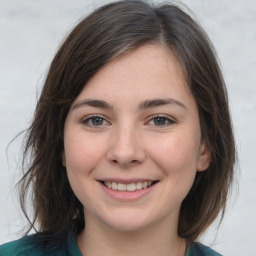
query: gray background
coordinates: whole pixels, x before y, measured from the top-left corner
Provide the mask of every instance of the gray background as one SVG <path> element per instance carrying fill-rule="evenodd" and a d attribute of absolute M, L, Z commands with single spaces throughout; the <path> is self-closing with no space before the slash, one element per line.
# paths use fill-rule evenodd
<path fill-rule="evenodd" d="M 15 140 L 9 147 L 7 155 L 5 150 L 12 138 L 27 127 L 32 116 L 37 97 L 39 93 L 49 64 L 63 38 L 81 16 L 98 6 L 109 1 L 75 0 L 0 0 L 0 142 L 0 244 L 18 238 L 25 221 L 19 209 L 14 185 L 20 176 L 21 137 Z M 194 12 L 198 20 L 207 31 L 217 50 L 227 84 L 229 93 L 239 157 L 236 180 L 239 185 L 239 190 L 236 188 L 231 199 L 223 222 L 218 231 L 215 224 L 201 240 L 211 246 L 226 256 L 255 255 L 256 206 L 255 193 L 256 172 L 253 162 L 256 152 L 255 148 L 256 140 L 256 48 L 256 0 L 225 0 L 221 1 L 209 0 L 187 0 L 183 2 Z"/>

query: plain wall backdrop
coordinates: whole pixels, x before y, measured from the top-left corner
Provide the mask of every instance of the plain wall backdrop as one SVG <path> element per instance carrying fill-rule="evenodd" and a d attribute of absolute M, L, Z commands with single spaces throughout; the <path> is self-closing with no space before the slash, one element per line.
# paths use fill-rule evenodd
<path fill-rule="evenodd" d="M 91 0 L 0 0 L 0 125 L 0 244 L 15 239 L 19 239 L 19 232 L 25 223 L 18 205 L 18 197 L 14 186 L 20 176 L 20 165 L 22 136 L 17 138 L 9 147 L 6 154 L 7 144 L 21 131 L 27 128 L 33 114 L 34 108 L 50 62 L 63 39 L 81 17 L 100 5 L 110 2 L 102 0 L 95 1 Z M 255 247 L 256 211 L 256 185 L 256 173 L 254 163 L 256 152 L 256 15 L 256 0 L 225 0 L 221 1 L 209 0 L 186 0 L 182 2 L 188 6 L 205 29 L 215 46 L 221 62 L 229 93 L 239 159 L 236 179 L 240 189 L 235 188 L 222 224 L 217 232 L 217 225 L 210 229 L 203 239 L 204 242 L 226 256 L 256 255 Z"/>

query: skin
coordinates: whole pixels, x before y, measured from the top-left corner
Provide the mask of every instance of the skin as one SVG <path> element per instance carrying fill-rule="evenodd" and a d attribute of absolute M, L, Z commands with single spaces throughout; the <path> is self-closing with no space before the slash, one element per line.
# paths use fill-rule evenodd
<path fill-rule="evenodd" d="M 84 206 L 86 227 L 78 237 L 78 244 L 83 255 L 169 255 L 185 255 L 186 245 L 185 241 L 177 235 L 178 218 L 181 204 L 192 186 L 197 171 L 204 171 L 209 165 L 209 152 L 201 138 L 200 123 L 196 103 L 185 81 L 182 70 L 176 58 L 164 45 L 144 45 L 129 53 L 117 57 L 96 74 L 86 85 L 73 103 L 67 116 L 64 129 L 64 141 L 63 164 L 66 168 L 71 186 L 75 194 Z M 131 179 L 157 181 L 149 193 L 135 200 L 118 200 L 108 195 L 104 190 L 101 181 L 120 179 L 127 181 Z M 98 101 L 103 101 L 108 104 L 99 104 Z"/>

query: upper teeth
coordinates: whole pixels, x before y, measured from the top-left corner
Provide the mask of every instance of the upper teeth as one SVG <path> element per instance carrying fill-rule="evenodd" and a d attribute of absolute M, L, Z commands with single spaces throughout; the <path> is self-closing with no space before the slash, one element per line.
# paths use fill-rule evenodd
<path fill-rule="evenodd" d="M 134 183 L 126 184 L 115 182 L 104 182 L 104 185 L 114 190 L 123 191 L 133 191 L 147 188 L 148 187 L 154 183 L 151 181 L 146 181 L 142 182 L 138 182 Z"/>

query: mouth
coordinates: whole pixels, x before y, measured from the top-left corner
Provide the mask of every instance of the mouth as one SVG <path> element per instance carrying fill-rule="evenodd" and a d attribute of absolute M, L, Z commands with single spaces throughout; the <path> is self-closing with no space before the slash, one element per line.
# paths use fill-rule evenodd
<path fill-rule="evenodd" d="M 112 190 L 120 191 L 125 192 L 132 192 L 142 190 L 150 187 L 157 183 L 159 181 L 141 181 L 127 184 L 114 181 L 101 181 L 102 184 L 106 187 Z"/>

